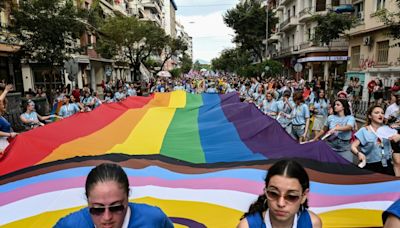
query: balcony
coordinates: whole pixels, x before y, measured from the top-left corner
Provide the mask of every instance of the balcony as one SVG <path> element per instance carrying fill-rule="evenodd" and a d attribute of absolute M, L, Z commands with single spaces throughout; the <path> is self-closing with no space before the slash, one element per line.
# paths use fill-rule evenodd
<path fill-rule="evenodd" d="M 327 45 L 319 43 L 320 42 L 311 41 L 307 41 L 300 43 L 299 47 L 299 51 L 302 52 L 324 52 L 329 51 L 329 49 L 332 51 L 344 51 L 348 49 L 349 45 L 348 41 L 344 39 L 339 39 L 331 41 L 329 47 Z"/>
<path fill-rule="evenodd" d="M 281 30 L 287 25 L 290 23 L 290 18 L 289 18 L 285 20 L 280 24 L 280 30 Z"/>
<path fill-rule="evenodd" d="M 276 33 L 275 33 L 271 35 L 268 40 L 268 43 L 272 43 L 276 42 L 280 40 L 280 36 Z"/>
<path fill-rule="evenodd" d="M 149 0 L 145 1 L 142 1 L 143 7 L 145 8 L 149 8 L 155 10 L 154 12 L 156 12 L 158 14 L 162 14 L 162 10 L 160 6 L 158 1 L 154 0 Z"/>
<path fill-rule="evenodd" d="M 299 22 L 304 22 L 311 18 L 313 13 L 313 8 L 309 7 L 305 8 L 301 11 L 299 13 Z"/>
<path fill-rule="evenodd" d="M 157 15 L 149 13 L 150 14 L 145 15 L 145 17 L 140 20 L 148 21 L 152 21 L 156 23 L 160 26 L 162 26 L 162 22 L 160 18 Z"/>
<path fill-rule="evenodd" d="M 279 27 L 281 31 L 283 31 L 291 28 L 296 26 L 298 23 L 298 18 L 295 16 L 293 16 L 289 18 L 281 23 Z"/>
<path fill-rule="evenodd" d="M 287 55 L 291 54 L 291 53 L 293 50 L 293 46 L 289 46 L 287 47 L 281 48 L 280 55 Z"/>
<path fill-rule="evenodd" d="M 294 0 L 281 0 L 279 5 L 286 5 Z"/>

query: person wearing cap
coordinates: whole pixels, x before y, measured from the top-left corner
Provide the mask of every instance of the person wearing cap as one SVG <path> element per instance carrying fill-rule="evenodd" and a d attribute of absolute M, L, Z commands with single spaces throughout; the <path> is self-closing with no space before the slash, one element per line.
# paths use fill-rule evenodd
<path fill-rule="evenodd" d="M 35 104 L 33 101 L 29 100 L 26 105 L 26 112 L 20 115 L 20 119 L 22 122 L 26 130 L 32 129 L 40 126 L 44 126 L 44 123 L 41 122 L 49 119 L 53 117 L 57 117 L 60 118 L 60 117 L 56 115 L 42 116 L 38 114 L 35 110 Z"/>

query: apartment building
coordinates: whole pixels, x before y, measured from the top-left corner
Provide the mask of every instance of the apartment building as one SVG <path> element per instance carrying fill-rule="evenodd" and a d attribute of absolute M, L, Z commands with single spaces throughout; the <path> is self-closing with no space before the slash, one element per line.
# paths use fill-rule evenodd
<path fill-rule="evenodd" d="M 349 31 L 349 49 L 348 56 L 350 59 L 347 66 L 347 78 L 354 77 L 359 78 L 363 85 L 363 100 L 368 100 L 368 94 L 367 83 L 373 79 L 380 79 L 386 87 L 391 87 L 400 75 L 400 47 L 393 45 L 400 40 L 395 40 L 389 37 L 387 28 L 379 19 L 376 13 L 381 9 L 386 9 L 393 12 L 400 12 L 395 0 L 352 0 L 355 10 L 354 14 L 360 19 L 360 23 L 354 28 Z"/>
<path fill-rule="evenodd" d="M 191 58 L 193 58 L 193 45 L 192 36 L 191 38 L 187 32 L 186 32 L 184 27 L 180 22 L 176 22 L 177 37 L 181 37 L 186 43 L 188 47 L 188 48 L 185 52 L 185 54 Z"/>
<path fill-rule="evenodd" d="M 285 75 L 294 75 L 293 65 L 300 62 L 303 66 L 302 76 L 309 80 L 320 77 L 326 80 L 333 79 L 337 82 L 340 79 L 344 80 L 344 75 L 346 71 L 348 56 L 348 41 L 343 38 L 332 41 L 329 47 L 318 42 L 313 42 L 314 38 L 316 23 L 311 21 L 312 15 L 317 14 L 325 14 L 330 10 L 334 10 L 342 5 L 350 3 L 350 0 L 269 0 L 269 6 L 279 19 L 279 23 L 276 27 L 274 34 L 268 40 L 270 57 L 280 61 L 284 64 L 286 70 Z"/>
<path fill-rule="evenodd" d="M 13 45 L 13 39 L 7 28 L 10 22 L 10 8 L 9 1 L 0 1 L 0 81 L 4 81 L 15 84 L 16 90 L 21 91 L 23 87 L 21 69 L 19 60 L 14 58 L 13 54 L 20 48 L 16 43 Z"/>

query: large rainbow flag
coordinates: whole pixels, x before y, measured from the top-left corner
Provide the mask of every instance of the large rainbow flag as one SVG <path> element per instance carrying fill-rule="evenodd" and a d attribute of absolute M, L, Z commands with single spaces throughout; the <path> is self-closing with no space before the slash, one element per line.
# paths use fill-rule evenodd
<path fill-rule="evenodd" d="M 262 191 L 264 178 L 270 165 L 280 158 L 295 158 L 305 166 L 312 180 L 310 198 L 310 208 L 321 216 L 325 227 L 381 227 L 381 214 L 391 203 L 400 198 L 400 179 L 358 169 L 337 155 L 322 141 L 300 145 L 289 136 L 276 121 L 262 114 L 254 105 L 240 102 L 237 94 L 218 95 L 214 94 L 194 95 L 179 91 L 146 97 L 132 97 L 122 102 L 103 105 L 91 112 L 77 114 L 71 117 L 19 135 L 6 150 L 6 155 L 0 162 L 0 226 L 11 227 L 51 227 L 61 217 L 86 205 L 83 188 L 86 176 L 92 167 L 105 161 L 118 163 L 124 167 L 130 179 L 131 187 L 131 201 L 156 205 L 163 209 L 178 227 L 235 227 L 243 213 Z"/>

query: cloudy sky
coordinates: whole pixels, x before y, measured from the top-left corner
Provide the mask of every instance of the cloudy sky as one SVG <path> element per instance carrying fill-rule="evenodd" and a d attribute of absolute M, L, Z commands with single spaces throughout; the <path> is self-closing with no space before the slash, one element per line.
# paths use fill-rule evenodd
<path fill-rule="evenodd" d="M 177 16 L 177 20 L 181 22 L 184 26 L 189 35 L 193 37 L 193 60 L 201 59 L 208 62 L 212 59 L 219 56 L 219 54 L 222 50 L 233 46 L 231 41 L 233 33 L 233 30 L 229 28 L 224 24 L 222 16 L 227 10 L 234 7 L 240 0 L 221 0 L 217 1 L 213 0 L 174 0 L 178 7 Z"/>

